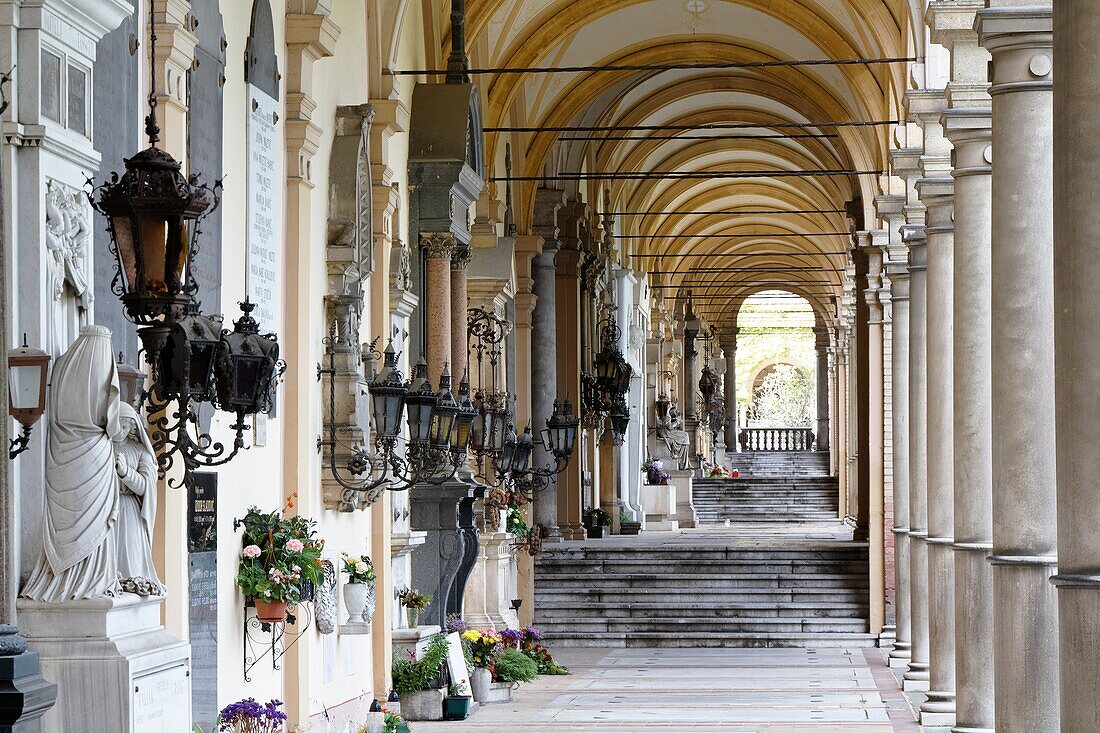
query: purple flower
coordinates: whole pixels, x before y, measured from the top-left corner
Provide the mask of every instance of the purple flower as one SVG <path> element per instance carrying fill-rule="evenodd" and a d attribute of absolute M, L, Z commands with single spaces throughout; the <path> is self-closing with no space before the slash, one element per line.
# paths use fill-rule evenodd
<path fill-rule="evenodd" d="M 524 634 L 526 639 L 531 640 L 537 640 L 542 638 L 541 630 L 536 627 L 526 627 L 522 630 Z"/>
<path fill-rule="evenodd" d="M 459 633 L 468 630 L 469 626 L 462 618 L 454 618 L 447 622 L 447 633 Z"/>
<path fill-rule="evenodd" d="M 241 722 L 239 729 L 257 733 L 275 733 L 283 728 L 282 724 L 287 720 L 286 714 L 280 710 L 283 703 L 274 699 L 262 705 L 253 698 L 248 698 L 228 705 L 222 709 L 219 715 L 219 731 L 228 732 L 235 730 Z"/>
<path fill-rule="evenodd" d="M 505 629 L 500 632 L 500 636 L 503 642 L 510 645 L 520 642 L 524 638 L 524 634 L 522 630 L 510 629 Z"/>

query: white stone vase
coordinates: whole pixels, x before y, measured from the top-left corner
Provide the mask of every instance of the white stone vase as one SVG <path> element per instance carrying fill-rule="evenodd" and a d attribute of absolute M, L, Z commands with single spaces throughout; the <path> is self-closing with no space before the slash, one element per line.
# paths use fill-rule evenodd
<path fill-rule="evenodd" d="M 345 607 L 349 615 L 349 621 L 356 622 L 370 623 L 375 609 L 376 601 L 373 583 L 344 583 L 343 592 Z"/>
<path fill-rule="evenodd" d="M 490 695 L 492 680 L 492 676 L 490 670 L 486 668 L 474 668 L 470 674 L 471 693 L 474 701 L 480 704 L 486 702 Z"/>

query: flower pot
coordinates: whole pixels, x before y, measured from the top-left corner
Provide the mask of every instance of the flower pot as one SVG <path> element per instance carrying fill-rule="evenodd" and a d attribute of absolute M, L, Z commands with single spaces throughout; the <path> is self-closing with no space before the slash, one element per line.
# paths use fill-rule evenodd
<path fill-rule="evenodd" d="M 288 601 L 284 600 L 268 601 L 258 598 L 254 600 L 256 611 L 257 619 L 262 622 L 269 623 L 276 623 L 284 621 L 287 615 Z"/>
<path fill-rule="evenodd" d="M 375 596 L 373 583 L 346 583 L 343 587 L 343 593 L 345 608 L 349 615 L 349 622 L 358 623 L 356 622 L 370 623 L 375 609 Z"/>
<path fill-rule="evenodd" d="M 444 698 L 443 713 L 444 720 L 464 720 L 469 716 L 472 701 L 471 697 L 448 697 Z"/>
<path fill-rule="evenodd" d="M 473 699 L 480 704 L 487 701 L 490 693 L 490 689 L 492 682 L 492 676 L 490 670 L 486 668 L 474 668 L 470 674 L 470 681 Z"/>
<path fill-rule="evenodd" d="M 623 535 L 637 535 L 640 533 L 641 523 L 633 521 L 624 521 L 620 523 L 620 533 Z"/>
<path fill-rule="evenodd" d="M 604 533 L 604 527 L 601 523 L 587 526 L 587 538 L 594 539 L 602 538 Z"/>
<path fill-rule="evenodd" d="M 443 707 L 444 691 L 437 689 L 429 689 L 418 692 L 400 696 L 402 717 L 409 721 L 435 721 L 443 719 Z"/>
<path fill-rule="evenodd" d="M 408 626 L 410 628 L 417 628 L 419 625 L 419 618 L 421 609 L 416 608 L 406 607 L 406 611 Z"/>

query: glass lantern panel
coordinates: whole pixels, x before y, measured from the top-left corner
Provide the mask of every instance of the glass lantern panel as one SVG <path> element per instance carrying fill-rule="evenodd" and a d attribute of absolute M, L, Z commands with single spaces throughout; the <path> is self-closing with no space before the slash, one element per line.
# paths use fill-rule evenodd
<path fill-rule="evenodd" d="M 35 365 L 26 365 L 24 366 L 12 366 L 9 370 L 9 404 L 12 409 L 35 409 L 41 406 L 42 395 L 41 390 L 41 369 Z"/>
<path fill-rule="evenodd" d="M 169 292 L 165 274 L 167 269 L 167 240 L 169 227 L 168 222 L 163 216 L 138 216 L 138 227 L 140 240 L 141 262 L 145 282 L 143 284 L 144 290 L 153 294 L 163 294 Z"/>
<path fill-rule="evenodd" d="M 137 268 L 137 261 L 130 218 L 126 216 L 117 216 L 112 219 L 112 229 L 118 250 L 118 256 L 121 263 L 122 283 L 124 291 L 130 292 L 138 281 Z"/>

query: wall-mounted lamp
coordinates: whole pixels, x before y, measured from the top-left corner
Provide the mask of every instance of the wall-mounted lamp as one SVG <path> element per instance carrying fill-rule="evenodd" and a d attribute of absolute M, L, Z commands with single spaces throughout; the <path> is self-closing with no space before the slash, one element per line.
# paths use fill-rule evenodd
<path fill-rule="evenodd" d="M 32 429 L 45 410 L 47 375 L 50 356 L 40 349 L 28 347 L 25 334 L 23 347 L 9 351 L 7 357 L 8 361 L 9 413 L 22 425 L 22 432 L 18 437 L 10 441 L 9 458 L 13 459 L 28 448 Z"/>

